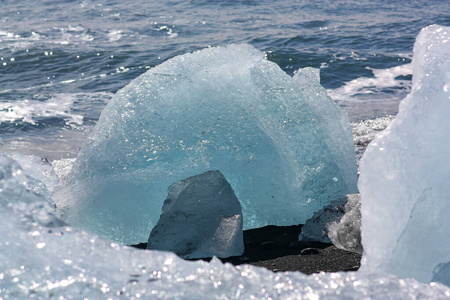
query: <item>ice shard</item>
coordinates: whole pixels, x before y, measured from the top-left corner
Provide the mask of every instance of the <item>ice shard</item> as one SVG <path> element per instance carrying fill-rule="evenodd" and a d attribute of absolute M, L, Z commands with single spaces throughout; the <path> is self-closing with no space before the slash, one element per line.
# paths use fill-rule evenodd
<path fill-rule="evenodd" d="M 344 207 L 345 214 L 338 221 L 327 224 L 328 232 L 328 236 L 332 242 L 337 248 L 353 252 L 359 253 L 363 252 L 361 241 L 361 209 L 360 194 L 347 195 L 348 202 L 347 202 Z"/>
<path fill-rule="evenodd" d="M 64 223 L 56 217 L 57 213 L 54 204 L 44 183 L 32 177 L 25 172 L 20 164 L 10 157 L 4 154 L 0 154 L 0 206 L 13 211 L 19 212 L 24 217 L 47 227 L 53 227 L 62 226 Z M 39 169 L 41 165 L 41 161 L 34 158 L 27 159 L 23 156 L 19 157 L 26 163 L 28 169 L 32 170 L 31 164 L 36 164 L 35 168 Z M 36 174 L 41 174 L 38 170 Z"/>
<path fill-rule="evenodd" d="M 422 30 L 416 39 L 413 56 L 413 78 L 412 91 L 401 103 L 397 117 L 368 147 L 360 163 L 360 172 L 359 187 L 362 199 L 362 241 L 365 253 L 362 268 L 373 270 L 380 270 L 404 277 L 413 277 L 423 282 L 430 282 L 436 266 L 450 262 L 450 89 L 450 28 L 434 25 Z"/>
<path fill-rule="evenodd" d="M 332 223 L 340 220 L 345 213 L 344 206 L 347 202 L 347 198 L 339 198 L 341 199 L 334 200 L 316 212 L 314 214 L 311 218 L 307 220 L 302 228 L 299 238 L 299 242 L 314 242 L 331 243 L 328 232 L 328 226 Z"/>
<path fill-rule="evenodd" d="M 151 233 L 148 242 L 147 249 L 171 251 L 184 258 L 223 257 L 237 256 L 242 255 L 244 251 L 242 209 L 230 185 L 220 171 L 210 171 L 179 181 L 170 186 L 167 197 L 164 203 L 161 216 Z"/>
<path fill-rule="evenodd" d="M 213 169 L 221 170 L 231 185 L 242 206 L 245 229 L 268 225 L 289 225 L 303 223 L 316 211 L 333 200 L 356 192 L 357 172 L 350 125 L 346 113 L 328 97 L 318 80 L 317 72 L 300 70 L 293 78 L 265 58 L 265 54 L 249 45 L 232 45 L 225 47 L 211 48 L 175 57 L 149 70 L 118 92 L 103 111 L 98 123 L 84 144 L 71 172 L 53 194 L 65 220 L 71 224 L 84 228 L 121 243 L 134 244 L 146 241 L 149 233 L 157 221 L 168 187 L 179 180 Z"/>

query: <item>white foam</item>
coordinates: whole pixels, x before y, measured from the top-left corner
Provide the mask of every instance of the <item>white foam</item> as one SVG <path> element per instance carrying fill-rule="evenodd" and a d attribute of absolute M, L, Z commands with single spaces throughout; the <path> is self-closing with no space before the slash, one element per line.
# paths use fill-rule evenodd
<path fill-rule="evenodd" d="M 352 122 L 353 141 L 355 146 L 356 156 L 358 164 L 366 148 L 372 140 L 382 132 L 390 123 L 396 116 L 390 115 L 391 116 L 381 117 L 374 119 L 364 120 L 356 122 Z"/>
<path fill-rule="evenodd" d="M 342 86 L 336 89 L 328 89 L 327 92 L 332 99 L 345 108 L 349 115 L 349 119 L 353 121 L 388 115 L 397 114 L 399 102 L 408 95 L 411 89 L 411 80 L 405 76 L 411 76 L 412 72 L 411 63 L 402 65 L 386 69 L 374 69 L 367 67 L 372 73 L 374 77 L 360 77 L 346 83 Z"/>
<path fill-rule="evenodd" d="M 46 100 L 42 100 L 26 99 L 0 103 L 0 122 L 17 122 L 19 121 L 35 125 L 39 123 L 38 119 L 47 118 L 63 118 L 65 121 L 65 125 L 75 128 L 84 125 L 84 118 L 83 114 L 73 112 L 76 110 L 83 110 L 83 107 L 88 103 L 95 101 L 102 103 L 106 103 L 110 99 L 111 95 L 107 93 L 88 93 L 66 94 L 57 94 Z M 98 110 L 102 109 L 103 105 L 100 106 Z"/>
<path fill-rule="evenodd" d="M 403 79 L 395 79 L 399 76 L 407 76 L 412 75 L 412 65 L 410 63 L 386 69 L 375 69 L 367 67 L 368 70 L 372 71 L 374 77 L 360 77 L 346 83 L 342 86 L 336 89 L 327 90 L 328 94 L 335 100 L 344 101 L 354 101 L 360 99 L 367 99 L 367 94 L 371 97 L 376 96 L 376 98 L 382 97 L 387 99 L 391 98 L 395 99 L 404 98 L 411 89 L 411 81 Z M 393 94 L 384 92 L 387 88 Z"/>
<path fill-rule="evenodd" d="M 14 102 L 0 103 L 0 122 L 11 122 L 20 121 L 36 125 L 37 123 L 36 117 L 58 117 L 66 119 L 66 124 L 70 126 L 79 125 L 83 125 L 83 116 L 78 114 L 71 113 L 75 98 L 71 97 L 65 97 L 61 95 L 57 95 L 46 101 L 32 100 L 28 99 L 15 101 Z"/>

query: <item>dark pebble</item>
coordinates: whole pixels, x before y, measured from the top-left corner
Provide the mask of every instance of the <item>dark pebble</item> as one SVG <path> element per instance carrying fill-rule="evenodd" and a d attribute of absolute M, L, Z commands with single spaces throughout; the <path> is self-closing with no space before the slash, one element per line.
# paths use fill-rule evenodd
<path fill-rule="evenodd" d="M 306 248 L 302 250 L 300 254 L 303 255 L 318 254 L 320 253 L 318 249 L 314 248 Z"/>

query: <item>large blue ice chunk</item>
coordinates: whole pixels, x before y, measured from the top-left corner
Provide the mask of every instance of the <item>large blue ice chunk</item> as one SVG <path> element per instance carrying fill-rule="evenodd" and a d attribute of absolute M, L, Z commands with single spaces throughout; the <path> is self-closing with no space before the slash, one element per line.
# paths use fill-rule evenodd
<path fill-rule="evenodd" d="M 148 240 L 147 249 L 171 251 L 184 258 L 222 257 L 239 256 L 243 254 L 244 250 L 242 208 L 230 185 L 220 171 L 215 170 L 206 172 L 202 174 L 187 178 L 170 186 L 167 198 L 164 202 L 160 218 L 151 233 Z"/>
<path fill-rule="evenodd" d="M 317 79 L 318 75 L 309 69 L 300 71 L 292 78 L 280 69 L 276 64 L 265 59 L 265 54 L 249 45 L 232 45 L 227 47 L 208 48 L 198 52 L 178 56 L 149 70 L 117 93 L 104 110 L 95 128 L 84 144 L 71 172 L 54 194 L 54 199 L 63 212 L 63 217 L 72 225 L 82 227 L 119 242 L 131 244 L 146 241 L 149 233 L 157 221 L 168 187 L 179 180 L 213 169 L 221 170 L 231 185 L 242 205 L 245 229 L 269 224 L 284 225 L 303 223 L 317 210 L 330 201 L 356 191 L 357 172 L 350 124 L 346 114 L 329 98 Z"/>
<path fill-rule="evenodd" d="M 362 217 L 362 240 L 365 253 L 362 268 L 385 271 L 404 277 L 413 277 L 424 282 L 430 281 L 437 266 L 448 263 L 450 259 L 450 99 L 450 28 L 434 25 L 423 29 L 416 39 L 413 58 L 413 82 L 411 94 L 402 101 L 397 117 L 367 149 L 361 161 L 359 187 L 362 199 L 361 209 Z"/>

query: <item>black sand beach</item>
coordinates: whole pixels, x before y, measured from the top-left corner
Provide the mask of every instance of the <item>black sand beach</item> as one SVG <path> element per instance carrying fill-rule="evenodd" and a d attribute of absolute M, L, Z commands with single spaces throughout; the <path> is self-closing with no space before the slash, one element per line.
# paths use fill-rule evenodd
<path fill-rule="evenodd" d="M 244 230 L 244 237 L 245 251 L 243 255 L 236 257 L 222 258 L 221 261 L 231 263 L 234 265 L 247 264 L 257 266 L 264 267 L 275 272 L 282 271 L 299 271 L 306 274 L 310 274 L 320 272 L 357 271 L 360 265 L 361 255 L 336 248 L 334 245 L 322 243 L 299 243 L 298 240 L 302 225 L 290 226 L 271 226 L 248 230 Z M 133 246 L 145 250 L 146 243 Z M 208 261 L 211 259 L 203 259 Z"/>

